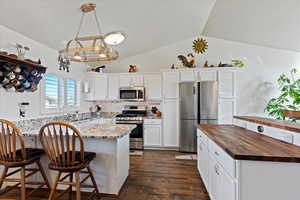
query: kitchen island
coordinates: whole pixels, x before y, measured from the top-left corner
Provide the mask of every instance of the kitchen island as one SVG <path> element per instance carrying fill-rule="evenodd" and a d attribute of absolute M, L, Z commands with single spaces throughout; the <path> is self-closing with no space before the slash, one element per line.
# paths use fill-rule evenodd
<path fill-rule="evenodd" d="M 111 123 L 100 124 L 92 120 L 86 120 L 72 123 L 80 132 L 84 142 L 85 147 L 85 151 L 95 152 L 96 156 L 90 165 L 93 171 L 97 183 L 101 193 L 116 196 L 118 195 L 129 173 L 129 135 L 136 126 L 134 125 L 118 125 Z M 22 133 L 24 134 L 27 147 L 42 148 L 37 136 L 38 136 L 38 130 L 33 130 L 33 131 Z M 57 172 L 48 169 L 48 165 L 49 161 L 45 155 L 41 161 L 51 183 L 54 179 Z"/>
<path fill-rule="evenodd" d="M 300 147 L 286 143 L 259 133 L 236 126 L 230 125 L 199 125 L 197 134 L 198 138 L 198 169 L 205 185 L 212 200 L 271 200 L 291 200 L 298 199 L 300 195 L 299 185 L 300 183 Z"/>

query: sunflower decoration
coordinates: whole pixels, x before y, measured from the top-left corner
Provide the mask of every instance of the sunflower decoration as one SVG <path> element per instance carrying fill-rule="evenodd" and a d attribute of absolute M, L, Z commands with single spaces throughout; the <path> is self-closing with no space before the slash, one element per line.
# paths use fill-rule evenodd
<path fill-rule="evenodd" d="M 193 49 L 196 53 L 200 54 L 199 53 L 203 54 L 207 49 L 208 47 L 208 43 L 205 39 L 201 38 L 201 39 L 199 38 L 193 41 Z"/>

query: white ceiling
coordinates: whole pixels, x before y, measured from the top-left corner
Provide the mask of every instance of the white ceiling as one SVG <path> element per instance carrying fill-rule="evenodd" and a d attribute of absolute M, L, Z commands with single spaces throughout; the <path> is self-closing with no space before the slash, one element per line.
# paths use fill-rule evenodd
<path fill-rule="evenodd" d="M 199 35 L 202 31 L 207 21 L 210 12 L 213 7 L 216 0 L 189 0 L 187 1 L 177 0 L 93 0 L 97 5 L 97 14 L 100 19 L 103 33 L 106 33 L 115 30 L 120 30 L 126 33 L 128 37 L 126 41 L 119 48 L 122 57 L 127 57 L 151 50 L 182 40 Z M 81 14 L 79 8 L 81 4 L 88 1 L 78 0 L 14 0 L 1 0 L 0 24 L 1 24 L 26 36 L 55 49 L 59 49 L 63 47 L 63 43 L 75 36 Z M 93 19 L 90 14 L 85 20 L 85 24 L 82 30 L 83 35 L 94 34 L 97 30 Z"/>
<path fill-rule="evenodd" d="M 212 11 L 207 24 L 203 32 L 203 34 L 207 36 L 248 43 L 277 48 L 296 51 L 300 51 L 300 0 L 218 0 L 215 5 L 214 9 Z"/>

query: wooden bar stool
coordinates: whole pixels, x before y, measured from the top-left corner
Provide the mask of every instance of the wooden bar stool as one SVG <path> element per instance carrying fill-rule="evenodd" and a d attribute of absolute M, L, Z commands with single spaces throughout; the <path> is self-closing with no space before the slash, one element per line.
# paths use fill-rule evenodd
<path fill-rule="evenodd" d="M 45 151 L 41 149 L 25 148 L 23 136 L 21 134 L 20 130 L 12 123 L 6 120 L 0 119 L 0 165 L 5 166 L 1 176 L 0 181 L 0 189 L 4 182 L 18 182 L 11 187 L 6 188 L 3 192 L 7 192 L 12 189 L 19 186 L 21 187 L 21 200 L 25 200 L 29 196 L 38 189 L 46 185 L 50 190 L 50 186 L 46 175 L 40 162 L 41 156 L 45 154 Z M 31 181 L 31 182 L 24 180 L 38 172 L 40 172 L 43 178 L 44 182 Z M 26 194 L 26 184 L 36 185 L 38 187 Z M 22 178 L 6 178 L 19 172 L 20 172 Z M 37 166 L 37 168 L 26 168 L 26 166 L 35 163 Z M 8 173 L 9 168 L 18 168 L 13 171 Z"/>
<path fill-rule="evenodd" d="M 94 177 L 91 169 L 89 163 L 95 158 L 96 154 L 92 152 L 84 152 L 84 144 L 79 132 L 75 127 L 67 123 L 63 122 L 52 122 L 43 126 L 40 131 L 39 136 L 41 142 L 50 160 L 49 167 L 52 171 L 53 170 L 59 171 L 58 172 L 49 197 L 48 200 L 54 199 L 55 192 L 58 184 L 67 185 L 69 186 L 68 189 L 63 192 L 57 197 L 55 199 L 57 199 L 65 193 L 69 191 L 70 198 L 72 194 L 72 187 L 76 187 L 76 200 L 80 200 L 81 198 L 80 188 L 94 188 L 93 192 L 89 198 L 95 195 L 99 196 L 99 191 Z M 83 185 L 84 182 L 90 178 L 93 185 Z M 87 174 L 81 181 L 80 179 L 80 174 L 82 173 Z M 61 178 L 62 173 L 66 173 L 66 175 Z M 75 174 L 75 181 L 73 181 L 73 174 Z M 63 181 L 67 179 L 69 177 L 69 181 Z M 86 168 L 86 171 L 82 170 Z"/>

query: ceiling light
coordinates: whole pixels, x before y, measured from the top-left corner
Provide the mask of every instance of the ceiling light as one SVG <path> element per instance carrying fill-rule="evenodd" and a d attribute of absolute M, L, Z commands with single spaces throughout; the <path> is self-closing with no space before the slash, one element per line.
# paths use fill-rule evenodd
<path fill-rule="evenodd" d="M 107 34 L 106 34 L 104 38 L 105 43 L 111 45 L 118 45 L 122 43 L 123 41 L 124 43 L 125 38 L 126 38 L 124 33 L 120 32 L 112 32 Z"/>
<path fill-rule="evenodd" d="M 96 8 L 96 5 L 92 3 L 85 3 L 80 8 L 82 12 L 82 16 L 80 22 L 78 30 L 74 38 L 67 42 L 66 47 L 59 51 L 59 55 L 63 58 L 71 61 L 78 62 L 92 62 L 111 61 L 115 60 L 119 57 L 119 53 L 114 49 L 111 48 L 111 46 L 117 45 L 122 43 L 125 39 L 125 34 L 116 31 L 103 35 L 101 31 L 99 20 L 98 20 L 95 8 Z M 85 14 L 93 11 L 99 35 L 80 37 L 79 36 Z"/>

